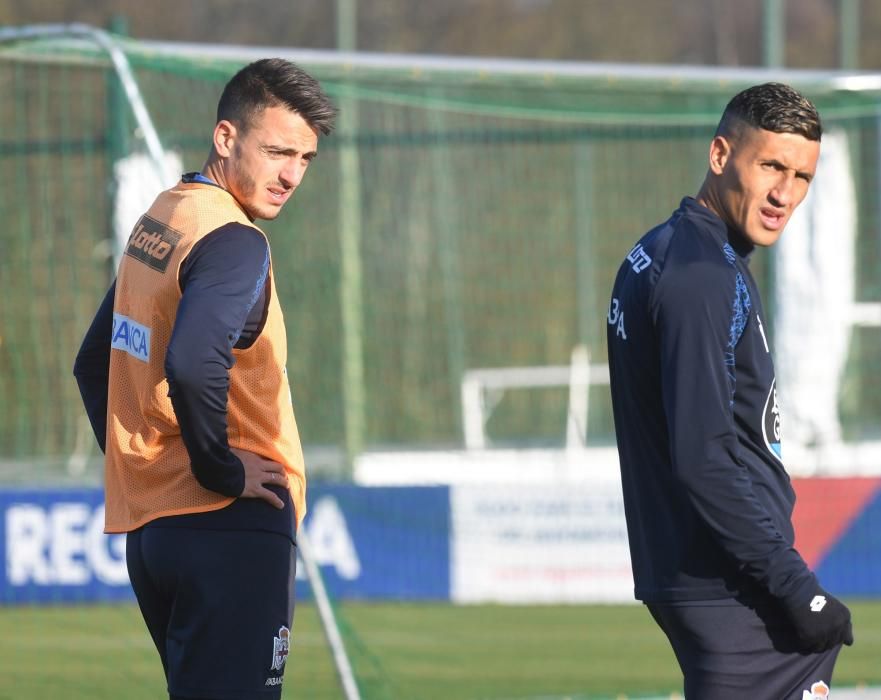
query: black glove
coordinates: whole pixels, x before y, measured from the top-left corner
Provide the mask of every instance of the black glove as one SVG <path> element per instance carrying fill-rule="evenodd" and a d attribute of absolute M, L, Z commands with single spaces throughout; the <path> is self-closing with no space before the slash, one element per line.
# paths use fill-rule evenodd
<path fill-rule="evenodd" d="M 785 609 L 794 627 L 803 651 L 814 653 L 825 651 L 841 644 L 853 645 L 853 637 L 850 611 L 846 606 L 828 592 L 817 586 L 812 597 L 797 606 L 784 602 Z"/>

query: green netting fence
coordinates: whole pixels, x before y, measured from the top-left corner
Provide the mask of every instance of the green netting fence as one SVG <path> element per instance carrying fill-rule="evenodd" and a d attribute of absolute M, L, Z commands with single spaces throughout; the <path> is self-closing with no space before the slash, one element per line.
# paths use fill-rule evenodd
<path fill-rule="evenodd" d="M 613 274 L 637 236 L 673 211 L 683 195 L 696 192 L 705 170 L 707 145 L 723 105 L 737 89 L 779 73 L 640 71 L 600 67 L 391 58 L 289 52 L 319 79 L 342 109 L 340 129 L 321 142 L 319 157 L 280 219 L 266 225 L 289 334 L 288 374 L 306 449 L 326 447 L 342 463 L 363 449 L 457 447 L 463 444 L 460 386 L 464 372 L 472 368 L 565 365 L 575 344 L 586 343 L 593 362 L 605 362 L 605 315 Z M 90 474 L 98 475 L 98 461 L 71 372 L 75 351 L 113 275 L 114 162 L 146 147 L 107 55 L 87 42 L 57 39 L 0 44 L 0 283 L 0 479 L 7 481 L 63 479 L 71 454 L 87 454 Z M 222 86 L 237 68 L 263 52 L 121 41 L 165 150 L 179 153 L 186 171 L 200 168 L 208 151 L 216 104 Z M 881 300 L 879 214 L 879 122 L 881 91 L 848 89 L 834 74 L 785 74 L 817 102 L 827 124 L 846 130 L 850 140 L 858 202 L 856 299 Z M 565 387 L 506 394 L 486 426 L 496 444 L 562 445 L 568 400 Z M 870 437 L 880 423 L 879 327 L 854 328 L 840 408 L 846 437 Z M 611 444 L 613 436 L 607 387 L 592 387 L 588 443 Z M 760 250 L 752 263 L 773 316 L 774 258 Z"/>

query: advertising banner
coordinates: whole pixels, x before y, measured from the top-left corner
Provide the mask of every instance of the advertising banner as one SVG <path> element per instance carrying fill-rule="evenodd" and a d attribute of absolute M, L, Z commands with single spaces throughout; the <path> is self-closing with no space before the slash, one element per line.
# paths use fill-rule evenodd
<path fill-rule="evenodd" d="M 590 482 L 374 487 L 317 484 L 309 488 L 309 509 L 304 526 L 330 595 L 336 599 L 524 603 L 631 602 L 633 588 L 620 487 L 616 479 L 600 478 Z M 0 555 L 4 568 L 0 583 L 0 604 L 44 604 L 133 600 L 125 563 L 125 535 L 105 535 L 103 493 L 100 489 L 11 489 L 0 491 Z M 797 548 L 830 591 L 842 596 L 881 597 L 881 478 L 831 478 L 793 480 L 798 499 L 794 517 Z M 310 596 L 303 564 L 298 567 L 298 596 Z"/>
<path fill-rule="evenodd" d="M 620 485 L 616 478 L 573 484 L 464 485 L 451 487 L 452 532 L 451 551 L 452 575 L 452 599 L 456 602 L 560 602 L 633 601 L 633 585 Z"/>
<path fill-rule="evenodd" d="M 47 603 L 126 600 L 133 599 L 125 563 L 125 535 L 104 535 L 104 511 L 103 492 L 98 489 L 72 490 L 18 490 L 0 491 L 0 554 L 5 564 L 0 595 L 0 603 Z"/>
<path fill-rule="evenodd" d="M 332 597 L 353 599 L 449 600 L 449 496 L 447 487 L 366 488 L 351 486 L 326 487 L 318 485 L 309 488 L 309 510 L 304 526 L 312 543 L 312 549 Z M 99 489 L 0 490 L 0 556 L 5 564 L 0 586 L 0 603 L 58 603 L 133 600 L 125 560 L 125 535 L 105 535 L 103 492 Z M 309 596 L 302 562 L 298 567 L 298 593 Z"/>
<path fill-rule="evenodd" d="M 309 506 L 305 526 L 316 562 L 320 567 L 329 593 L 333 598 L 415 600 L 450 600 L 449 527 L 449 491 L 447 487 L 385 487 L 327 486 L 310 487 Z M 304 567 L 298 565 L 298 590 L 305 582 L 304 593 L 307 588 Z"/>

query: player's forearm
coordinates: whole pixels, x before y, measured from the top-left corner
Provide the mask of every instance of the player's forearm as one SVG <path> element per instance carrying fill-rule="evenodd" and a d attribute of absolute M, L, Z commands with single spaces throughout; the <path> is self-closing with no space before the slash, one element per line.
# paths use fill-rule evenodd
<path fill-rule="evenodd" d="M 750 469 L 763 470 L 769 469 L 765 464 L 749 466 L 747 448 L 738 439 L 733 417 L 727 405 L 726 385 L 721 378 L 711 378 L 706 367 L 708 380 L 702 383 L 702 391 L 692 388 L 694 382 L 680 376 L 676 395 L 685 397 L 685 402 L 668 405 L 671 455 L 673 472 L 688 502 L 700 521 L 741 572 L 776 597 L 798 596 L 815 582 L 804 561 L 793 547 L 787 502 L 780 496 L 768 497 L 767 485 L 753 483 L 756 476 Z M 766 498 L 761 498 L 759 493 L 762 488 L 766 488 Z M 771 481 L 774 475 L 766 474 L 766 480 Z"/>
<path fill-rule="evenodd" d="M 170 396 L 195 477 L 203 487 L 228 496 L 238 497 L 245 487 L 245 472 L 241 461 L 230 451 L 227 434 L 227 406 L 230 381 L 229 372 L 234 362 L 232 351 L 253 307 L 268 270 L 268 248 L 262 235 L 252 229 L 236 225 L 222 228 L 201 240 L 182 266 L 181 280 L 182 294 L 172 335 L 166 352 L 165 367 Z"/>
<path fill-rule="evenodd" d="M 83 404 L 97 443 L 103 453 L 106 448 L 107 386 L 107 376 L 101 378 L 77 373 L 76 378 Z"/>
<path fill-rule="evenodd" d="M 203 487 L 227 496 L 239 497 L 244 487 L 245 477 L 242 463 L 230 450 L 227 437 L 227 398 L 229 383 L 228 369 L 221 361 L 208 359 L 204 346 L 192 346 L 186 337 L 178 336 L 177 340 L 183 347 L 176 347 L 174 342 L 169 346 L 165 365 L 170 397 L 178 422 L 182 438 L 189 455 L 194 476 Z"/>
<path fill-rule="evenodd" d="M 702 470 L 686 470 L 690 476 L 683 481 L 689 501 L 703 524 L 711 531 L 713 538 L 736 564 L 740 573 L 750 578 L 773 596 L 783 600 L 804 599 L 816 585 L 816 579 L 790 541 L 778 528 L 767 507 L 757 496 L 744 468 L 736 463 L 727 464 L 717 462 L 706 464 Z"/>

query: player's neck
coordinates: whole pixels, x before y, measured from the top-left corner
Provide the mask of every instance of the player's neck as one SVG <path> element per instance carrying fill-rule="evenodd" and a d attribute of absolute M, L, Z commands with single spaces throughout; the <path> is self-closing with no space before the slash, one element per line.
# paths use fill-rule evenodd
<path fill-rule="evenodd" d="M 706 179 L 694 199 L 700 204 L 711 211 L 724 220 L 721 208 L 719 204 L 719 198 Z"/>
<path fill-rule="evenodd" d="M 200 172 L 203 176 L 211 180 L 219 186 L 229 191 L 229 189 L 222 162 L 213 153 L 206 161 Z"/>

